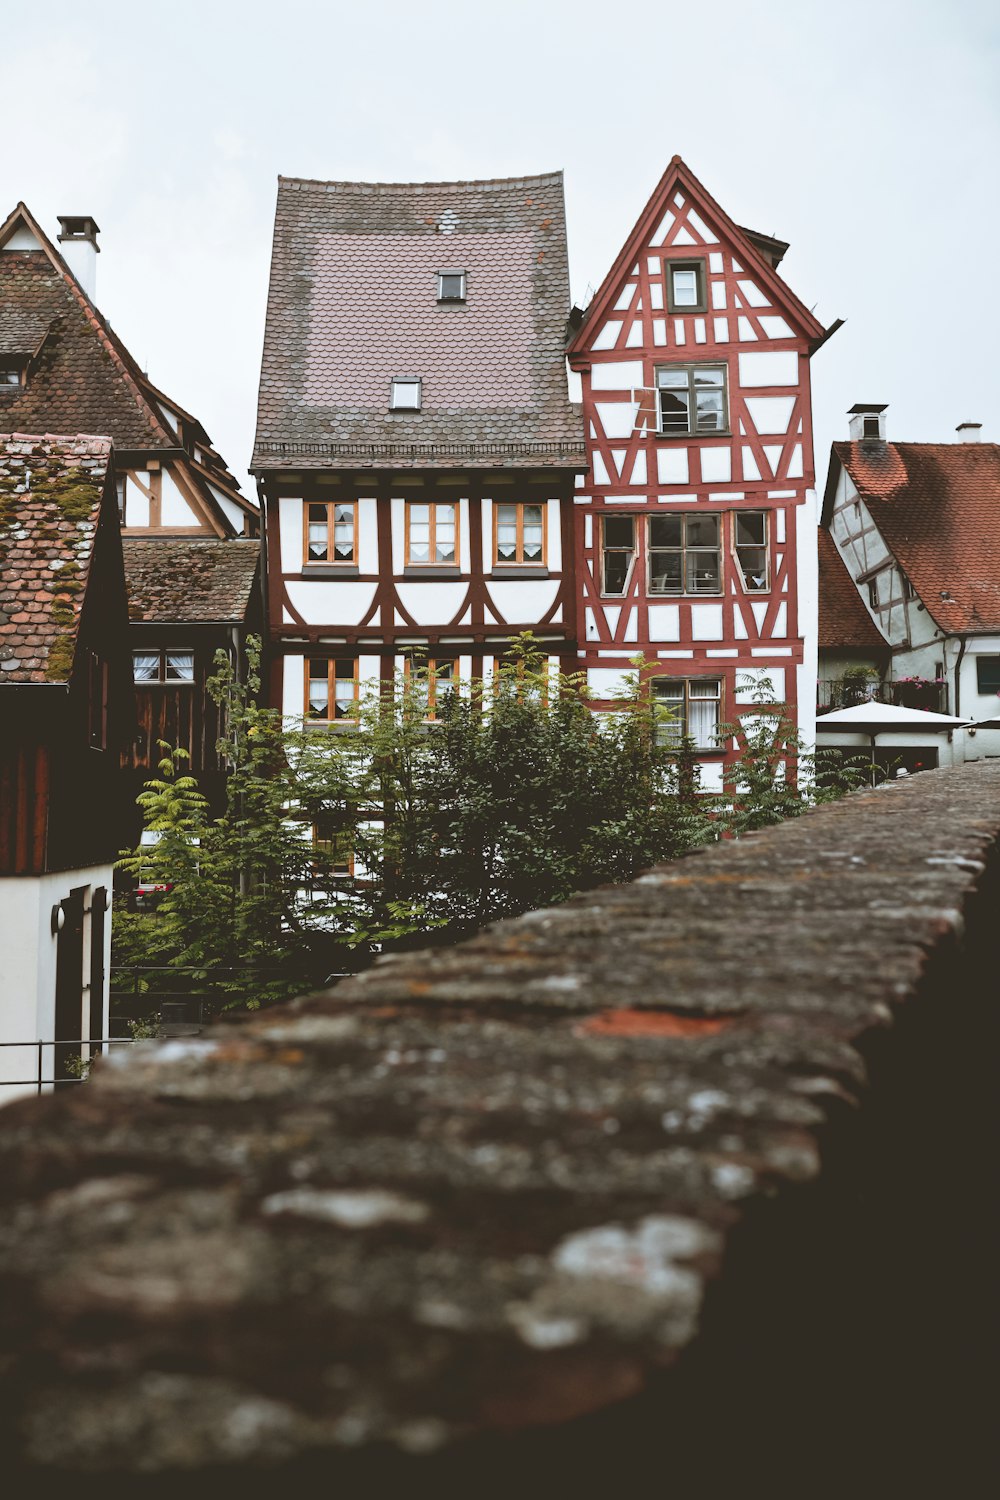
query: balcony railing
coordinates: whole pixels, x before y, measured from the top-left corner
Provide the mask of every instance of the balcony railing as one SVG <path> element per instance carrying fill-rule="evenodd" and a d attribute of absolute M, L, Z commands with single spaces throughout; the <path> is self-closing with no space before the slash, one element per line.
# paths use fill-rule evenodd
<path fill-rule="evenodd" d="M 841 679 L 819 679 L 817 685 L 817 709 L 820 714 L 872 701 L 918 710 L 942 713 L 948 713 L 948 683 L 924 679 L 915 679 L 890 681 Z"/>

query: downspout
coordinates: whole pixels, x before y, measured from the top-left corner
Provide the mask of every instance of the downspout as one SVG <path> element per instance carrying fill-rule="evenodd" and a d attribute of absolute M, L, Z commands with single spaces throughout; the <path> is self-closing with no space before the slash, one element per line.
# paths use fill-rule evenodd
<path fill-rule="evenodd" d="M 961 667 L 967 645 L 967 638 L 962 635 L 959 639 L 959 650 L 955 667 L 955 689 L 954 710 L 955 717 L 960 717 L 961 705 L 960 678 Z"/>

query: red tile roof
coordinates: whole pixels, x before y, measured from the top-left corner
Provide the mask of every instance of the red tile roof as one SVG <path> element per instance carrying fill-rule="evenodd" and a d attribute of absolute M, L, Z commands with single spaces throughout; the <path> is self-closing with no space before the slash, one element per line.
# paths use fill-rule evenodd
<path fill-rule="evenodd" d="M 885 541 L 934 620 L 946 631 L 957 634 L 1000 631 L 1000 445 L 972 443 L 928 444 L 859 442 L 833 444 L 835 457 L 847 471 Z"/>
<path fill-rule="evenodd" d="M 570 304 L 562 175 L 455 183 L 385 184 L 279 180 L 253 469 L 284 467 L 582 467 L 584 462 L 582 414 L 568 400 L 564 350 Z M 389 412 L 391 381 L 396 376 L 420 376 L 423 387 L 421 412 Z M 466 301 L 450 305 L 437 302 L 437 272 L 450 269 L 467 272 Z"/>
<path fill-rule="evenodd" d="M 889 646 L 872 619 L 862 600 L 857 587 L 829 531 L 821 526 L 818 532 L 819 568 L 819 649 L 862 649 L 875 654 L 888 652 Z"/>
<path fill-rule="evenodd" d="M 198 445 L 207 456 L 202 480 L 194 482 L 210 509 L 227 522 L 209 485 L 213 485 L 242 509 L 256 513 L 239 492 L 236 482 L 198 421 L 155 388 L 82 288 L 74 275 L 22 203 L 0 227 L 0 355 L 32 356 L 27 383 L 22 386 L 0 386 L 0 433 L 19 431 L 86 432 L 108 434 L 119 451 L 155 452 Z M 3 245 L 20 226 L 28 230 L 39 248 L 14 250 Z M 163 414 L 162 405 L 180 413 L 190 427 L 184 442 Z"/>
<path fill-rule="evenodd" d="M 38 683 L 69 680 L 94 543 L 111 460 L 111 444 L 106 438 L 14 435 L 0 440 L 0 683 Z"/>
<path fill-rule="evenodd" d="M 260 554 L 260 544 L 257 540 L 241 539 L 166 537 L 124 538 L 123 545 L 130 617 L 133 622 L 212 622 L 243 623 L 250 605 Z"/>

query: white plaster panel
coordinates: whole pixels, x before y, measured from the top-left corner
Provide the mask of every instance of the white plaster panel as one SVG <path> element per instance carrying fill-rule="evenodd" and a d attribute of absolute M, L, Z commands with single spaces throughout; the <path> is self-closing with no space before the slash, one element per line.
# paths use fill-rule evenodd
<path fill-rule="evenodd" d="M 797 443 L 793 448 L 787 471 L 787 478 L 801 478 L 803 475 L 803 467 L 802 446 Z"/>
<path fill-rule="evenodd" d="M 615 311 L 623 311 L 629 308 L 636 290 L 636 283 L 627 283 L 621 292 L 615 304 Z"/>
<path fill-rule="evenodd" d="M 705 343 L 707 338 L 706 329 L 706 320 L 703 318 L 696 318 L 693 320 L 694 326 L 695 339 L 697 343 L 701 344 Z"/>
<path fill-rule="evenodd" d="M 643 330 L 641 318 L 636 317 L 631 324 L 625 343 L 627 348 L 633 348 L 642 347 L 643 341 Z"/>
<path fill-rule="evenodd" d="M 630 390 L 643 386 L 643 366 L 641 361 L 613 361 L 615 362 L 597 363 L 592 366 L 590 382 L 592 391 L 605 390 Z"/>
<path fill-rule="evenodd" d="M 731 480 L 731 455 L 729 447 L 704 447 L 700 449 L 702 481 L 707 482 L 724 482 Z"/>
<path fill-rule="evenodd" d="M 676 216 L 672 211 L 668 210 L 658 226 L 650 242 L 651 246 L 659 246 L 663 244 L 675 221 Z"/>
<path fill-rule="evenodd" d="M 653 319 L 653 334 L 654 344 L 658 347 L 665 346 L 667 342 L 666 329 L 666 321 L 661 318 Z"/>
<path fill-rule="evenodd" d="M 734 628 L 733 633 L 735 638 L 740 640 L 748 638 L 748 632 L 743 617 L 741 604 L 738 600 L 734 602 L 733 611 L 733 624 Z"/>
<path fill-rule="evenodd" d="M 718 243 L 718 239 L 712 232 L 697 213 L 693 209 L 689 211 L 687 219 L 688 224 L 692 226 L 697 234 L 707 243 Z"/>
<path fill-rule="evenodd" d="M 242 534 L 245 520 L 244 512 L 234 501 L 222 492 L 215 486 L 210 484 L 209 488 L 216 502 L 219 506 L 237 534 Z"/>
<path fill-rule="evenodd" d="M 795 351 L 755 351 L 738 354 L 739 364 L 740 384 L 745 387 L 787 386 L 796 385 L 798 381 L 798 357 Z"/>
<path fill-rule="evenodd" d="M 774 626 L 771 633 L 773 638 L 778 639 L 783 639 L 787 637 L 787 603 L 780 603 L 776 614 Z"/>
<path fill-rule="evenodd" d="M 629 437 L 634 429 L 636 416 L 639 409 L 638 403 L 627 401 L 623 402 L 604 402 L 595 404 L 596 413 L 606 436 L 611 439 L 617 439 Z"/>
<path fill-rule="evenodd" d="M 656 276 L 660 274 L 661 268 L 661 262 L 659 256 L 647 256 L 647 270 L 650 276 Z"/>
<path fill-rule="evenodd" d="M 717 343 L 725 343 L 729 341 L 729 323 L 727 318 L 723 317 L 718 317 L 713 320 L 714 338 Z"/>
<path fill-rule="evenodd" d="M 663 297 L 663 288 L 659 281 L 650 282 L 649 293 L 650 307 L 654 310 L 661 310 L 664 304 Z"/>
<path fill-rule="evenodd" d="M 584 544 L 586 549 L 591 549 L 593 545 L 593 517 L 591 513 L 584 516 Z"/>
<path fill-rule="evenodd" d="M 751 448 L 746 446 L 742 448 L 742 458 L 743 478 L 746 480 L 759 480 L 761 477 L 755 457 Z"/>
<path fill-rule="evenodd" d="M 657 467 L 658 479 L 661 484 L 669 484 L 688 483 L 688 452 L 686 448 L 660 447 L 657 451 Z"/>
<path fill-rule="evenodd" d="M 459 509 L 459 565 L 462 572 L 468 575 L 471 571 L 470 502 L 468 498 L 463 498 L 458 501 Z"/>
<path fill-rule="evenodd" d="M 784 434 L 787 430 L 794 406 L 795 396 L 779 397 L 746 397 L 746 406 L 753 425 L 759 434 Z"/>
<path fill-rule="evenodd" d="M 621 613 L 621 606 L 605 605 L 603 608 L 607 627 L 613 638 L 617 629 L 618 623 Z"/>
<path fill-rule="evenodd" d="M 698 762 L 700 789 L 707 793 L 721 793 L 724 789 L 724 762 L 720 760 L 704 760 Z"/>
<path fill-rule="evenodd" d="M 593 609 L 589 607 L 585 607 L 585 633 L 588 640 L 599 639 L 599 634 L 594 615 Z"/>
<path fill-rule="evenodd" d="M 554 604 L 559 586 L 558 579 L 526 579 L 522 580 L 489 581 L 487 585 L 488 596 L 501 617 L 510 624 L 541 621 Z"/>
<path fill-rule="evenodd" d="M 779 339 L 794 337 L 793 331 L 782 317 L 773 315 L 762 315 L 759 320 L 763 331 L 768 338 Z"/>
<path fill-rule="evenodd" d="M 29 251 L 38 251 L 44 248 L 36 236 L 23 222 L 7 239 L 2 248 L 4 252 Z"/>
<path fill-rule="evenodd" d="M 562 568 L 562 548 L 560 514 L 560 501 L 556 499 L 549 499 L 546 504 L 547 550 L 547 565 L 552 572 L 560 572 Z"/>
<path fill-rule="evenodd" d="M 739 340 L 745 342 L 754 341 L 758 341 L 758 336 L 748 318 L 741 315 L 738 319 L 738 332 Z"/>
<path fill-rule="evenodd" d="M 126 479 L 125 494 L 125 525 L 129 527 L 144 527 L 149 525 L 149 498 L 128 475 Z M 146 471 L 139 471 L 138 478 L 148 486 L 150 477 Z"/>
<path fill-rule="evenodd" d="M 783 701 L 785 696 L 785 669 L 781 667 L 742 668 L 737 671 L 735 700 L 738 704 L 756 701 L 760 692 L 766 690 L 766 684 L 770 684 L 770 691 L 779 701 Z"/>
<path fill-rule="evenodd" d="M 727 298 L 725 281 L 712 281 L 711 287 L 712 305 L 715 310 L 725 310 L 727 306 Z"/>
<path fill-rule="evenodd" d="M 627 687 L 625 671 L 600 667 L 588 667 L 587 672 L 587 683 L 591 692 L 599 699 L 609 699 L 624 692 Z"/>
<path fill-rule="evenodd" d="M 760 288 L 752 280 L 739 280 L 739 286 L 748 306 L 753 307 L 765 307 L 770 305 L 769 300 Z"/>
<path fill-rule="evenodd" d="M 373 693 L 377 690 L 380 679 L 380 656 L 368 654 L 359 656 L 358 664 L 359 691 L 362 696 Z"/>
<path fill-rule="evenodd" d="M 677 245 L 694 245 L 698 243 L 694 236 L 682 225 L 677 231 L 672 242 Z"/>
<path fill-rule="evenodd" d="M 639 449 L 636 453 L 630 478 L 629 483 L 633 485 L 645 485 L 647 481 L 647 465 L 645 449 Z"/>
<path fill-rule="evenodd" d="M 296 623 L 293 616 L 287 607 L 288 606 L 282 605 L 282 623 L 284 624 L 291 625 Z"/>
<path fill-rule="evenodd" d="M 493 527 L 493 500 L 485 497 L 481 502 L 482 508 L 482 570 L 485 576 L 489 573 L 492 567 Z"/>
<path fill-rule="evenodd" d="M 200 522 L 191 507 L 178 488 L 169 470 L 165 469 L 162 473 L 161 506 L 161 524 L 165 526 L 200 526 Z"/>
<path fill-rule="evenodd" d="M 610 482 L 608 472 L 603 457 L 600 452 L 594 451 L 591 460 L 594 484 L 598 486 L 607 486 Z"/>
<path fill-rule="evenodd" d="M 678 318 L 674 320 L 674 332 L 675 342 L 679 345 L 684 345 L 686 341 L 685 323 L 683 318 Z"/>
<path fill-rule="evenodd" d="M 633 607 L 628 610 L 623 637 L 626 642 L 637 642 L 637 609 Z"/>
<path fill-rule="evenodd" d="M 405 558 L 405 501 L 401 498 L 392 498 L 390 502 L 391 521 L 392 568 L 394 574 L 400 575 L 404 572 Z"/>
<path fill-rule="evenodd" d="M 289 599 L 304 621 L 310 625 L 350 626 L 359 625 L 372 604 L 376 588 L 376 583 L 312 579 L 288 580 L 286 587 Z"/>
<path fill-rule="evenodd" d="M 651 604 L 648 607 L 648 632 L 650 641 L 680 641 L 679 605 Z"/>
<path fill-rule="evenodd" d="M 721 640 L 723 636 L 723 612 L 721 603 L 691 604 L 691 621 L 692 635 L 695 640 Z"/>
<path fill-rule="evenodd" d="M 357 508 L 358 526 L 358 565 L 361 572 L 372 573 L 379 571 L 377 517 L 377 501 L 373 496 L 359 499 Z"/>
<path fill-rule="evenodd" d="M 786 539 L 786 522 L 785 511 L 782 509 L 777 509 L 774 513 L 775 538 L 778 543 L 784 543 Z"/>
<path fill-rule="evenodd" d="M 593 350 L 602 350 L 614 348 L 622 328 L 622 322 L 618 320 L 609 320 L 602 327 L 591 345 Z"/>
<path fill-rule="evenodd" d="M 280 550 L 280 566 L 283 573 L 301 572 L 302 566 L 303 544 L 303 502 L 300 498 L 281 497 L 278 502 L 279 544 Z"/>
<path fill-rule="evenodd" d="M 724 260 L 723 255 L 719 252 L 712 252 L 709 257 L 709 261 L 710 271 L 714 274 L 722 274 L 724 271 Z"/>
<path fill-rule="evenodd" d="M 285 716 L 300 718 L 304 713 L 305 672 L 303 656 L 291 656 L 285 655 L 282 664 L 282 711 Z"/>
<path fill-rule="evenodd" d="M 768 606 L 767 601 L 761 600 L 756 600 L 751 602 L 751 607 L 756 624 L 758 633 L 762 633 L 766 618 Z"/>
<path fill-rule="evenodd" d="M 777 475 L 783 450 L 782 445 L 772 445 L 764 444 L 763 451 L 771 468 L 773 474 Z"/>
<path fill-rule="evenodd" d="M 449 624 L 460 611 L 467 594 L 468 583 L 429 580 L 425 582 L 400 582 L 395 586 L 398 596 L 403 606 L 418 625 L 428 626 Z"/>

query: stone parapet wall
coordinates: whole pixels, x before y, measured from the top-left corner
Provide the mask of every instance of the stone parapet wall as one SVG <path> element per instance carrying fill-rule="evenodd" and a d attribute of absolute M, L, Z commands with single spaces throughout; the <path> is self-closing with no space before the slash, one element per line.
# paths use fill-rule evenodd
<path fill-rule="evenodd" d="M 185 1475 L 186 1496 L 231 1470 L 247 1488 L 286 1476 L 407 1485 L 416 1474 L 468 1494 L 469 1476 L 512 1478 L 552 1461 L 566 1483 L 645 1458 L 687 1484 L 700 1471 L 730 1495 L 724 1433 L 744 1443 L 731 1468 L 777 1482 L 776 1453 L 793 1466 L 830 1441 L 845 1460 L 848 1422 L 830 1412 L 836 1390 L 861 1422 L 877 1351 L 888 1383 L 905 1381 L 909 1254 L 940 1260 L 977 1235 L 981 1004 L 993 1002 L 1000 763 L 985 762 L 889 785 L 509 923 L 449 950 L 388 958 L 355 980 L 199 1041 L 140 1045 L 100 1063 L 88 1085 L 0 1113 L 0 1374 L 7 1452 L 27 1474 L 97 1471 L 128 1495 L 139 1474 Z M 928 1287 L 918 1348 L 948 1341 Z M 971 1193 L 970 1224 L 939 1220 Z M 925 1171 L 932 1224 L 917 1212 Z M 820 1494 L 815 1476 L 786 1493 Z"/>

